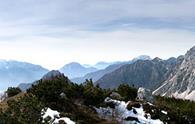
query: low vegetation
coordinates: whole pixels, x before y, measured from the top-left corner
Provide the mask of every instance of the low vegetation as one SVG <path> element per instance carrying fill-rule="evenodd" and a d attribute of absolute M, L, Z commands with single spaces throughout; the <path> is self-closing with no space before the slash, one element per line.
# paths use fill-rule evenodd
<path fill-rule="evenodd" d="M 132 100 L 132 101 L 136 99 L 137 95 L 137 89 L 129 86 L 128 84 L 123 84 L 119 85 L 119 87 L 117 88 L 117 92 L 122 96 L 124 101 L 127 101 Z"/>
<path fill-rule="evenodd" d="M 50 108 L 58 111 L 62 114 L 74 120 L 79 124 L 103 124 L 101 123 L 109 124 L 113 124 L 117 123 L 113 121 L 108 121 L 99 118 L 92 106 L 97 106 L 103 103 L 105 98 L 110 94 L 111 90 L 106 90 L 102 89 L 98 86 L 94 86 L 92 80 L 88 80 L 83 84 L 80 85 L 69 82 L 68 78 L 58 78 L 46 81 L 42 80 L 38 81 L 37 85 L 33 85 L 32 88 L 28 89 L 26 94 L 19 98 L 15 99 L 11 99 L 9 98 L 14 98 L 12 92 L 8 99 L 10 99 L 5 101 L 7 106 L 5 110 L 1 109 L 0 112 L 0 124 L 28 124 L 26 123 L 33 124 L 42 123 L 41 116 L 41 110 L 45 107 L 50 107 Z M 19 88 L 9 88 L 7 92 L 12 91 Z M 15 95 L 17 96 L 17 92 Z"/>
<path fill-rule="evenodd" d="M 191 124 L 195 123 L 195 102 L 187 100 L 178 99 L 174 98 L 169 98 L 157 96 L 155 101 L 155 105 L 159 108 L 164 109 L 166 112 L 167 110 L 167 115 L 169 118 L 167 122 L 170 123 L 176 123 L 187 124 L 191 123 Z"/>
<path fill-rule="evenodd" d="M 14 96 L 20 93 L 21 92 L 22 92 L 20 88 L 16 87 L 9 87 L 6 92 L 9 98 L 10 97 Z"/>
<path fill-rule="evenodd" d="M 80 85 L 72 83 L 66 78 L 57 78 L 55 79 L 46 81 L 40 80 L 37 84 L 32 86 L 32 88 L 28 89 L 26 93 L 16 99 L 6 100 L 7 105 L 6 109 L 0 109 L 0 124 L 36 124 L 42 122 L 41 115 L 41 110 L 45 107 L 50 107 L 51 109 L 59 111 L 63 115 L 73 120 L 79 124 L 116 124 L 116 120 L 105 120 L 100 118 L 92 106 L 104 106 L 104 102 L 105 98 L 109 96 L 113 92 L 119 93 L 124 101 L 130 100 L 135 102 L 128 105 L 128 109 L 131 109 L 133 107 L 140 107 L 141 104 L 136 99 L 137 93 L 137 89 L 131 87 L 125 84 L 120 85 L 117 89 L 101 89 L 98 85 L 94 86 L 92 80 L 86 80 L 86 82 Z M 156 118 L 159 117 L 163 121 L 170 123 L 176 124 L 181 123 L 194 123 L 195 119 L 195 103 L 190 101 L 179 100 L 172 98 L 156 97 L 155 103 L 155 107 L 147 106 L 147 103 L 143 106 L 146 112 L 151 113 L 152 118 Z M 10 98 L 19 93 L 20 91 L 16 88 L 9 88 L 7 92 Z M 160 114 L 160 110 L 165 110 L 169 114 L 165 115 L 162 115 L 162 111 Z M 152 113 L 152 112 L 153 109 L 157 111 Z"/>

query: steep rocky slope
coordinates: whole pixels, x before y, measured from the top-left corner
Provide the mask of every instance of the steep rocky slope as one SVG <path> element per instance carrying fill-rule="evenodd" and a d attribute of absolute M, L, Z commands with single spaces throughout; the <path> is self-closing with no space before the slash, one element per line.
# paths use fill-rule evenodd
<path fill-rule="evenodd" d="M 182 98 L 195 100 L 195 47 L 193 47 L 183 56 L 178 57 L 177 64 L 177 65 L 174 70 L 169 77 L 163 84 L 163 85 L 153 92 L 156 95 L 169 96 L 173 96 L 178 98 Z"/>
<path fill-rule="evenodd" d="M 139 87 L 143 87 L 148 88 L 153 90 L 161 85 L 163 81 L 167 79 L 168 75 L 172 72 L 172 70 L 176 64 L 176 60 L 175 58 L 171 58 L 167 60 L 162 60 L 158 58 L 156 58 L 152 60 L 146 60 L 144 61 L 140 60 L 132 64 L 128 64 L 123 66 L 109 74 L 105 75 L 95 83 L 98 84 L 103 88 L 114 88 L 118 86 L 123 83 L 126 83 L 132 86 Z"/>

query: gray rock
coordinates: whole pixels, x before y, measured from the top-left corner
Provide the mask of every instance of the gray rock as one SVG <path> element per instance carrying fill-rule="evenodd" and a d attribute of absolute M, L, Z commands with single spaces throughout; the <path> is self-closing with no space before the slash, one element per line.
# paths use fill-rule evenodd
<path fill-rule="evenodd" d="M 195 90 L 195 53 L 195 47 L 193 47 L 183 56 L 179 56 L 177 59 L 177 64 L 174 70 L 164 82 L 162 85 L 153 92 L 154 95 L 158 95 L 172 97 L 180 98 L 185 99 L 195 100 L 195 95 L 194 97 L 191 93 Z M 189 95 L 190 94 L 192 95 Z"/>
<path fill-rule="evenodd" d="M 140 87 L 138 90 L 137 95 L 137 99 L 146 101 L 151 102 L 155 101 L 154 100 L 154 96 L 153 98 L 151 90 Z"/>
<path fill-rule="evenodd" d="M 59 77 L 63 77 L 65 75 L 57 70 L 53 70 L 44 75 L 41 79 L 44 80 L 52 80 L 54 78 Z"/>
<path fill-rule="evenodd" d="M 65 99 L 68 97 L 66 95 L 63 91 L 60 95 L 60 98 Z"/>
<path fill-rule="evenodd" d="M 111 100 L 112 99 L 121 100 L 122 98 L 120 94 L 116 92 L 112 92 L 110 95 Z"/>

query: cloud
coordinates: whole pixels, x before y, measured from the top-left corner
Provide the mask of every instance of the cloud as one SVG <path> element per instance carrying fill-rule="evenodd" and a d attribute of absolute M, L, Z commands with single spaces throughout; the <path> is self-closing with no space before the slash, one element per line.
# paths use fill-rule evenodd
<path fill-rule="evenodd" d="M 165 59 L 172 56 L 178 57 L 177 56 L 185 53 L 188 49 L 194 45 L 195 37 L 194 33 L 186 30 L 160 29 L 137 29 L 125 30 L 121 30 L 104 32 L 84 31 L 74 31 L 75 35 L 57 37 L 47 36 L 25 36 L 21 38 L 15 39 L 14 42 L 10 41 L 0 42 L 0 58 L 7 59 L 13 59 L 32 62 L 32 63 L 44 65 L 46 67 L 51 69 L 55 69 L 60 67 L 69 62 L 74 61 L 93 64 L 99 61 L 103 60 L 107 61 L 124 60 L 129 60 L 139 55 L 143 54 L 147 54 L 153 57 L 157 56 Z"/>
<path fill-rule="evenodd" d="M 58 26 L 77 25 L 91 26 L 99 24 L 109 24 L 109 22 L 114 22 L 118 20 L 125 21 L 131 23 L 136 23 L 138 19 L 146 20 L 144 19 L 151 20 L 157 20 L 166 23 L 171 23 L 175 22 L 189 24 L 187 23 L 193 24 L 195 17 L 195 13 L 194 15 L 195 7 L 194 9 L 195 4 L 194 0 L 133 0 L 125 0 L 121 1 L 115 0 L 70 0 L 72 1 L 64 0 L 60 0 L 56 1 L 50 0 L 46 0 L 36 1 L 32 0 L 24 1 L 26 0 L 11 1 L 9 0 L 1 2 L 0 9 L 0 13 L 2 16 L 1 20 L 8 22 L 13 23 L 17 22 L 21 24 L 31 24 L 42 25 L 42 24 Z M 150 23 L 150 21 L 147 22 Z"/>
<path fill-rule="evenodd" d="M 43 65 L 48 68 L 55 69 L 70 61 L 77 61 L 83 63 L 94 63 L 103 60 L 109 61 L 120 60 L 128 60 L 141 54 L 147 54 L 153 57 L 158 56 L 164 58 L 184 54 L 186 50 L 193 46 L 195 42 L 195 23 L 194 25 L 195 16 L 194 12 L 195 0 L 121 0 L 123 1 L 115 0 L 56 0 L 43 0 L 39 1 L 29 0 L 21 0 L 13 1 L 9 0 L 3 1 L 1 1 L 0 8 L 0 59 L 13 59 L 30 62 Z"/>

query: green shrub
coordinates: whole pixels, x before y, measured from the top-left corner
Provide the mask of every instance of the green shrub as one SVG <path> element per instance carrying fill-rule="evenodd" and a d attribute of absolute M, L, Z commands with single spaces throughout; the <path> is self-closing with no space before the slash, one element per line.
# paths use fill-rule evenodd
<path fill-rule="evenodd" d="M 83 91 L 84 104 L 87 105 L 92 105 L 97 106 L 102 103 L 103 103 L 106 97 L 108 96 L 109 92 L 108 90 L 103 89 L 98 86 L 99 85 L 94 86 L 92 80 L 86 80 L 86 81 L 83 86 L 84 90 Z"/>
<path fill-rule="evenodd" d="M 156 96 L 155 101 L 155 105 L 159 108 L 166 110 L 168 113 L 169 118 L 168 123 L 184 123 L 186 124 L 191 123 L 195 123 L 195 102 L 187 100 L 178 99 L 174 98 L 170 98 L 158 96 Z"/>
<path fill-rule="evenodd" d="M 20 88 L 16 87 L 9 87 L 6 92 L 9 98 L 10 97 L 14 96 L 20 93 L 21 92 L 22 92 Z"/>
<path fill-rule="evenodd" d="M 35 97 L 32 95 L 26 95 L 17 100 L 18 101 L 12 100 L 8 101 L 8 109 L 3 112 L 1 110 L 0 115 L 0 123 L 2 124 L 6 123 L 7 124 L 33 124 L 40 123 L 41 119 L 41 109 L 42 109 L 44 105 Z"/>
<path fill-rule="evenodd" d="M 136 99 L 137 95 L 137 89 L 129 86 L 128 84 L 123 84 L 119 85 L 119 87 L 117 88 L 117 92 L 123 97 L 125 101 L 134 100 Z"/>

